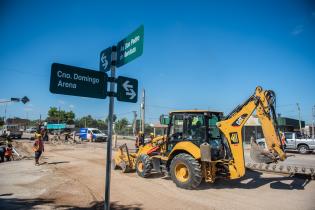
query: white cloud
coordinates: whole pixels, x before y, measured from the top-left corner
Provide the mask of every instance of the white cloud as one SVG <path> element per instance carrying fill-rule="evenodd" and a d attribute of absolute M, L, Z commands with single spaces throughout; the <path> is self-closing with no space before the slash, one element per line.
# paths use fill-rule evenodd
<path fill-rule="evenodd" d="M 33 109 L 29 107 L 24 108 L 25 111 L 32 111 Z"/>
<path fill-rule="evenodd" d="M 63 105 L 67 103 L 66 102 L 62 100 L 58 100 L 58 104 L 59 103 Z"/>
<path fill-rule="evenodd" d="M 73 109 L 75 106 L 72 104 L 70 104 L 69 107 L 71 109 Z"/>
<path fill-rule="evenodd" d="M 292 35 L 296 36 L 300 34 L 304 31 L 304 25 L 297 25 L 291 33 Z"/>

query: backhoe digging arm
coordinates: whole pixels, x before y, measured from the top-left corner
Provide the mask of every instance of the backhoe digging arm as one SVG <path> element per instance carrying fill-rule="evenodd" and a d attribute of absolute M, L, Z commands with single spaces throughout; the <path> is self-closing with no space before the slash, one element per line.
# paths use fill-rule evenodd
<path fill-rule="evenodd" d="M 246 122 L 257 108 L 257 115 L 261 122 L 262 128 L 266 141 L 269 151 L 279 157 L 280 160 L 284 160 L 286 157 L 284 152 L 283 152 L 281 143 L 276 126 L 276 117 L 274 111 L 274 105 L 273 105 L 275 98 L 273 91 L 265 90 L 258 86 L 255 91 L 253 95 L 241 105 L 237 107 L 223 120 L 217 123 L 218 127 L 223 134 L 226 139 L 231 151 L 232 159 L 229 164 L 230 178 L 233 179 L 241 177 L 245 174 L 245 164 L 243 144 L 242 137 L 242 129 Z"/>

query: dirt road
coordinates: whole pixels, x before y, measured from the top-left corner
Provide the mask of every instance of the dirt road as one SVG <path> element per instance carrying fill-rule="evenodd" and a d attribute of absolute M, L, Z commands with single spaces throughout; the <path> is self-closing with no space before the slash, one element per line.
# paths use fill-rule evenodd
<path fill-rule="evenodd" d="M 315 209 L 315 181 L 310 181 L 305 179 L 250 171 L 242 179 L 233 181 L 219 180 L 214 184 L 203 183 L 199 190 L 185 190 L 177 188 L 173 182 L 167 177 L 162 177 L 157 173 L 146 179 L 140 178 L 135 173 L 123 174 L 118 171 L 112 171 L 111 205 L 113 209 L 233 209 Z M 46 149 L 40 166 L 35 166 L 32 158 L 0 164 L 0 209 L 102 209 L 104 194 L 105 155 L 104 144 L 81 144 L 76 146 L 66 145 L 60 145 L 56 146 L 46 145 Z M 30 154 L 31 142 L 23 141 L 23 148 Z"/>

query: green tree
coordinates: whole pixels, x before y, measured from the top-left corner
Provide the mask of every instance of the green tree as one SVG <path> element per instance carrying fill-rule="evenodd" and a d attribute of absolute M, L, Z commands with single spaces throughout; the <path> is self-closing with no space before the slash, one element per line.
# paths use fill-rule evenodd
<path fill-rule="evenodd" d="M 107 130 L 107 125 L 105 121 L 103 120 L 95 119 L 90 115 L 88 115 L 83 117 L 79 119 L 76 119 L 74 122 L 74 123 L 77 128 L 89 127 L 93 127 L 98 128 L 101 130 Z"/>
<path fill-rule="evenodd" d="M 127 129 L 127 127 L 129 123 L 127 119 L 128 118 L 123 118 L 119 120 L 115 123 L 115 131 L 119 134 L 123 134 Z"/>
<path fill-rule="evenodd" d="M 75 113 L 71 111 L 69 112 L 64 111 L 66 110 L 58 110 L 58 108 L 56 107 L 50 107 L 50 109 L 48 111 L 48 116 L 46 120 L 51 123 L 57 123 L 59 121 L 61 123 L 73 124 L 74 123 Z"/>
<path fill-rule="evenodd" d="M 113 118 L 113 122 L 116 122 L 117 118 L 117 117 L 114 113 Z M 108 124 L 108 116 L 105 120 L 106 124 Z"/>
<path fill-rule="evenodd" d="M 57 118 L 59 113 L 57 107 L 50 107 L 50 109 L 48 111 L 48 117 L 53 118 Z"/>
<path fill-rule="evenodd" d="M 4 117 L 0 117 L 0 126 L 3 126 L 4 124 Z"/>
<path fill-rule="evenodd" d="M 148 124 L 145 124 L 145 133 L 144 131 L 145 135 L 149 135 L 149 134 L 154 132 L 154 131 L 153 127 Z"/>
<path fill-rule="evenodd" d="M 65 115 L 66 122 L 69 124 L 73 124 L 74 122 L 75 117 L 75 113 L 71 111 L 70 112 L 66 112 Z"/>

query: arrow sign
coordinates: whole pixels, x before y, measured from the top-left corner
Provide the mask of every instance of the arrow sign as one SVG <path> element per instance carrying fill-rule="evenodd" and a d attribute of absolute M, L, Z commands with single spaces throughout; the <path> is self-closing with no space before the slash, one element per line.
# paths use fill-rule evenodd
<path fill-rule="evenodd" d="M 112 51 L 110 46 L 109 48 L 108 48 L 104 50 L 100 53 L 100 64 L 99 68 L 101 70 L 99 71 L 106 72 L 110 70 L 111 60 L 111 53 Z"/>
<path fill-rule="evenodd" d="M 129 82 L 131 81 L 127 80 L 123 83 L 123 87 L 126 92 L 126 95 L 131 97 L 129 99 L 131 100 L 135 98 L 136 94 L 134 90 L 134 89 L 133 85 L 130 85 Z"/>
<path fill-rule="evenodd" d="M 117 100 L 120 101 L 130 102 L 135 103 L 137 102 L 138 84 L 138 80 L 131 78 L 120 76 L 117 79 Z"/>

